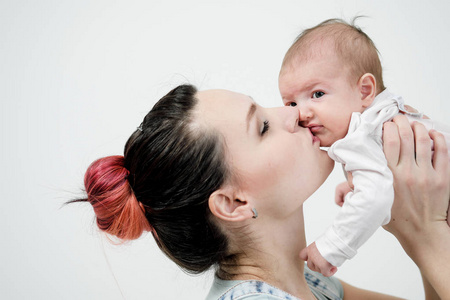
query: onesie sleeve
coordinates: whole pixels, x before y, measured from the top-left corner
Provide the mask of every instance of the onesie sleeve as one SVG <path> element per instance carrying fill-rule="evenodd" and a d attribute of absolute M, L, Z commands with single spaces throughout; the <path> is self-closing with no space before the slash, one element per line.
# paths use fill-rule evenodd
<path fill-rule="evenodd" d="M 397 113 L 396 108 L 391 108 L 381 116 L 375 115 L 375 119 L 367 120 L 359 113 L 353 113 L 350 125 L 349 132 L 345 138 L 333 143 L 328 152 L 329 156 L 334 160 L 343 164 L 345 171 L 352 173 L 354 190 L 346 195 L 345 201 L 333 222 L 332 226 L 328 228 L 324 234 L 316 240 L 316 246 L 323 257 L 333 265 L 339 267 L 346 259 L 350 259 L 356 255 L 357 250 L 380 226 L 388 223 L 390 219 L 390 211 L 394 200 L 393 176 L 387 164 L 382 146 L 382 124 Z"/>

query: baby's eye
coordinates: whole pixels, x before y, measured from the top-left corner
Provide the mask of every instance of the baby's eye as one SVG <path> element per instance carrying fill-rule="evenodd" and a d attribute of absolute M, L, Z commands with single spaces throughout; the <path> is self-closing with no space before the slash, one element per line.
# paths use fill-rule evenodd
<path fill-rule="evenodd" d="M 295 102 L 290 102 L 285 104 L 287 105 L 285 106 L 289 106 L 293 107 L 297 106 L 297 103 Z"/>
<path fill-rule="evenodd" d="M 316 98 L 314 99 L 320 98 L 325 95 L 325 93 L 321 91 L 317 91 L 313 93 L 312 98 Z"/>

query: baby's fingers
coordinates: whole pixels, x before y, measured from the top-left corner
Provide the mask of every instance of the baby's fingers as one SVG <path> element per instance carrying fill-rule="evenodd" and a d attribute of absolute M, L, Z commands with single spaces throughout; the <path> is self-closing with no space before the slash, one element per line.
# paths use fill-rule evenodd
<path fill-rule="evenodd" d="M 310 258 L 307 262 L 307 265 L 309 269 L 313 271 L 321 273 L 320 272 L 320 270 L 316 265 Z"/>
<path fill-rule="evenodd" d="M 308 252 L 307 248 L 305 248 L 301 250 L 299 255 L 302 260 L 307 261 L 308 259 Z"/>
<path fill-rule="evenodd" d="M 332 266 L 331 269 L 330 267 L 326 274 L 323 274 L 324 276 L 329 277 L 334 275 L 337 271 L 337 267 Z"/>
<path fill-rule="evenodd" d="M 347 194 L 347 193 L 351 191 L 351 190 L 347 182 L 343 182 L 338 185 L 337 186 L 335 190 L 335 200 L 336 204 L 342 207 L 344 203 L 345 197 Z"/>

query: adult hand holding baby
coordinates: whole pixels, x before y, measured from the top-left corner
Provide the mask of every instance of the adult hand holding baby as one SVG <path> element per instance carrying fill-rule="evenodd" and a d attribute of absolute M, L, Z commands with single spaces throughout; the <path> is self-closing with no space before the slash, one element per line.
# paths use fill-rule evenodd
<path fill-rule="evenodd" d="M 352 191 L 353 187 L 352 180 L 351 172 L 347 174 L 348 180 L 337 185 L 335 191 L 335 202 L 338 206 L 342 207 L 345 201 L 345 197 L 348 193 Z M 416 109 L 410 106 L 405 104 L 404 107 L 405 108 L 407 112 L 414 113 L 420 112 Z M 429 117 L 425 115 L 423 115 L 423 119 L 429 119 Z"/>
<path fill-rule="evenodd" d="M 395 198 L 391 214 L 391 222 L 384 227 L 398 239 L 405 251 L 418 266 L 421 270 L 425 285 L 429 282 L 427 293 L 434 293 L 433 288 L 442 299 L 450 299 L 450 287 L 448 283 L 450 276 L 450 270 L 447 266 L 450 259 L 450 228 L 447 223 L 447 214 L 449 206 L 450 186 L 450 170 L 448 160 L 447 148 L 443 135 L 435 131 L 428 133 L 424 126 L 418 123 L 410 124 L 405 116 L 399 115 L 394 118 L 394 122 L 388 122 L 384 124 L 384 150 L 389 167 L 394 175 Z M 432 154 L 430 147 L 431 140 L 435 144 L 434 154 Z"/>

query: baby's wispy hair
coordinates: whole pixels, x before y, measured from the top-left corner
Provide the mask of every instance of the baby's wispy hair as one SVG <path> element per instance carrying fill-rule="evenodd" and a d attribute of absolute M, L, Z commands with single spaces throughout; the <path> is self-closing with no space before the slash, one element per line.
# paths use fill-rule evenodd
<path fill-rule="evenodd" d="M 373 74 L 376 80 L 377 88 L 377 94 L 385 89 L 383 81 L 381 64 L 378 51 L 375 45 L 368 35 L 360 28 L 355 25 L 357 19 L 363 16 L 357 16 L 349 23 L 341 19 L 328 19 L 313 27 L 305 30 L 297 37 L 292 45 L 288 50 L 283 60 L 281 72 L 288 66 L 295 67 L 295 62 L 302 62 L 316 55 L 320 55 L 321 53 L 321 47 L 333 47 L 336 54 L 346 67 L 348 67 L 350 79 L 355 84 L 363 74 L 368 73 Z M 322 48 L 324 51 L 330 48 Z"/>

